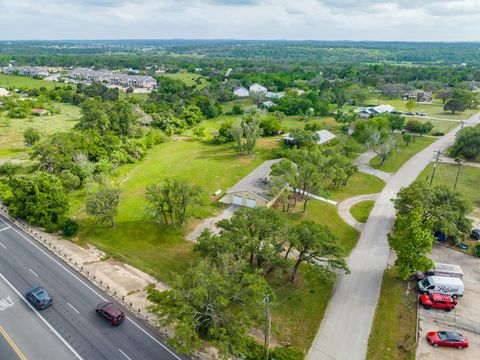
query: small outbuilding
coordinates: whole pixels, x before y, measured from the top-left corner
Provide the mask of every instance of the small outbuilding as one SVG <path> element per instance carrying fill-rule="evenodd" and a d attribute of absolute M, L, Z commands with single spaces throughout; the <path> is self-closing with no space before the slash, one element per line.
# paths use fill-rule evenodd
<path fill-rule="evenodd" d="M 232 187 L 226 191 L 226 194 L 219 201 L 226 204 L 233 204 L 252 208 L 257 207 L 270 207 L 275 201 L 278 195 L 271 194 L 270 175 L 272 166 L 283 159 L 267 160 L 242 179 Z"/>
<path fill-rule="evenodd" d="M 49 112 L 48 110 L 44 109 L 36 108 L 34 108 L 31 110 L 32 114 L 39 116 L 47 115 Z"/>
<path fill-rule="evenodd" d="M 276 104 L 274 102 L 270 101 L 266 101 L 262 102 L 259 106 L 259 108 L 267 110 L 276 106 Z"/>
<path fill-rule="evenodd" d="M 236 87 L 233 92 L 235 96 L 242 98 L 248 97 L 250 95 L 249 90 L 243 87 Z"/>

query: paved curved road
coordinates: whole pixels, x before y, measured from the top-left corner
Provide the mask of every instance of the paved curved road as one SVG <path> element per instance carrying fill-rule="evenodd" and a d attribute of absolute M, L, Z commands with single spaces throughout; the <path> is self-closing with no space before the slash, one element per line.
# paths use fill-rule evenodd
<path fill-rule="evenodd" d="M 461 127 L 457 127 L 406 162 L 398 171 L 389 178 L 385 187 L 379 196 L 363 230 L 357 245 L 346 260 L 351 271 L 351 275 L 340 275 L 336 283 L 323 320 L 307 357 L 308 360 L 332 359 L 339 360 L 361 360 L 365 359 L 369 337 L 376 306 L 380 291 L 383 272 L 386 268 L 389 255 L 389 249 L 386 237 L 387 233 L 391 230 L 395 219 L 395 212 L 391 200 L 401 188 L 410 185 L 432 160 L 433 155 L 435 150 L 445 150 L 453 143 L 456 133 Z M 468 120 L 465 125 L 474 125 L 480 123 L 480 118 L 478 114 Z"/>

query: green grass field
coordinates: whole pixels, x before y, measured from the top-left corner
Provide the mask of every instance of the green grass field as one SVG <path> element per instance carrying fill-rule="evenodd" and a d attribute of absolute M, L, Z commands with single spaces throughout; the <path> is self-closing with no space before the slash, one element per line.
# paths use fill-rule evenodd
<path fill-rule="evenodd" d="M 239 158 L 230 145 L 215 146 L 192 141 L 179 141 L 161 144 L 152 149 L 145 159 L 138 163 L 122 167 L 116 180 L 122 191 L 118 214 L 116 218 L 117 226 L 113 229 L 100 225 L 96 226 L 92 218 L 84 214 L 84 193 L 79 194 L 70 212 L 80 220 L 81 229 L 79 239 L 81 243 L 91 243 L 115 257 L 141 269 L 163 281 L 168 282 L 172 271 L 182 272 L 192 259 L 192 244 L 184 239 L 184 235 L 201 219 L 211 216 L 222 208 L 212 194 L 218 189 L 226 190 L 269 157 L 271 144 L 270 140 L 261 140 L 254 156 L 250 158 Z M 158 225 L 145 218 L 145 208 L 144 191 L 148 185 L 161 183 L 167 176 L 186 180 L 201 187 L 203 205 L 195 208 L 194 217 L 185 229 L 179 229 L 168 226 Z"/>
<path fill-rule="evenodd" d="M 272 334 L 274 339 L 283 343 L 291 344 L 303 349 L 306 354 L 313 340 L 324 315 L 334 285 L 324 281 L 314 272 L 307 266 L 301 266 L 299 273 L 298 283 L 293 285 L 289 283 L 289 271 L 279 271 L 271 275 L 267 278 L 273 289 L 278 289 L 276 292 L 277 301 L 272 304 L 271 312 L 272 316 Z"/>
<path fill-rule="evenodd" d="M 332 188 L 327 189 L 328 193 L 328 198 L 335 201 L 340 201 L 352 197 L 364 194 L 372 194 L 380 192 L 383 188 L 385 184 L 382 180 L 375 176 L 358 172 L 348 180 L 347 186 L 344 187 Z"/>
<path fill-rule="evenodd" d="M 0 126 L 0 158 L 25 158 L 28 148 L 25 148 L 23 134 L 24 130 L 30 127 L 37 129 L 41 134 L 46 135 L 61 131 L 66 131 L 72 128 L 80 117 L 80 108 L 72 105 L 60 103 L 54 103 L 61 108 L 61 113 L 52 115 L 42 116 L 33 116 L 23 119 L 6 119 L 6 112 L 0 113 L 0 123 L 7 121 L 9 126 Z"/>
<path fill-rule="evenodd" d="M 406 291 L 406 283 L 400 280 L 395 269 L 388 269 L 384 272 L 381 291 L 368 344 L 367 360 L 388 360 L 392 359 L 401 360 L 415 360 L 415 324 L 416 322 L 417 296 L 413 288 Z"/>
<path fill-rule="evenodd" d="M 433 134 L 437 132 L 441 132 L 445 134 L 447 133 L 459 125 L 458 121 L 437 120 L 433 119 L 428 119 L 424 117 L 414 117 L 414 119 L 419 121 L 423 123 L 429 121 L 433 124 L 433 128 L 429 133 L 429 134 Z M 408 117 L 407 116 L 406 121 L 407 122 L 413 118 Z"/>
<path fill-rule="evenodd" d="M 393 153 L 384 163 L 383 165 L 380 165 L 380 158 L 377 156 L 370 161 L 370 165 L 375 168 L 379 169 L 386 172 L 395 172 L 407 161 L 414 155 L 425 148 L 435 141 L 435 138 L 420 137 L 416 137 L 414 142 L 410 143 L 407 147 L 400 134 L 396 134 L 398 146 L 398 151 Z"/>
<path fill-rule="evenodd" d="M 25 87 L 30 88 L 37 88 L 44 87 L 48 89 L 52 89 L 56 86 L 66 86 L 67 84 L 50 81 L 44 80 L 40 80 L 25 76 L 19 76 L 0 74 L 0 87 L 9 88 Z"/>
<path fill-rule="evenodd" d="M 205 88 L 208 84 L 208 83 L 207 79 L 200 75 L 195 73 L 181 72 L 177 72 L 179 73 L 166 73 L 159 75 L 162 77 L 167 77 L 173 79 L 182 81 L 188 86 L 190 86 L 197 85 L 197 89 L 201 90 L 201 89 Z M 196 83 L 197 79 L 200 79 L 200 84 Z"/>
<path fill-rule="evenodd" d="M 310 220 L 328 226 L 333 233 L 338 237 L 341 244 L 345 250 L 345 255 L 348 255 L 358 239 L 359 233 L 343 221 L 338 214 L 336 206 L 314 199 L 310 199 L 307 205 L 307 211 L 303 214 L 303 202 L 298 200 L 296 207 L 290 210 L 288 214 L 288 220 L 292 223 L 296 223 L 305 220 Z"/>
<path fill-rule="evenodd" d="M 478 109 L 468 109 L 462 113 L 458 113 L 452 114 L 443 110 L 443 104 L 440 102 L 435 102 L 430 104 L 420 104 L 411 111 L 416 112 L 425 112 L 428 116 L 433 117 L 451 120 L 459 121 L 463 119 L 468 119 L 473 115 L 478 112 Z M 366 100 L 366 103 L 375 106 L 381 104 L 388 104 L 403 112 L 407 112 L 408 110 L 406 107 L 406 102 L 401 99 L 381 99 L 374 98 Z"/>
<path fill-rule="evenodd" d="M 353 205 L 350 209 L 350 212 L 353 217 L 358 221 L 365 224 L 373 207 L 376 201 L 368 200 L 367 201 L 363 201 Z"/>
<path fill-rule="evenodd" d="M 471 201 L 473 206 L 479 210 L 480 210 L 480 193 L 478 189 L 480 182 L 480 168 L 468 166 L 463 166 L 461 167 L 456 190 L 462 193 Z M 458 166 L 454 164 L 448 164 L 440 163 L 435 174 L 433 184 L 441 184 L 453 188 L 457 174 Z M 427 167 L 424 170 L 418 177 L 417 181 L 429 181 L 433 171 L 433 166 L 432 164 Z"/>

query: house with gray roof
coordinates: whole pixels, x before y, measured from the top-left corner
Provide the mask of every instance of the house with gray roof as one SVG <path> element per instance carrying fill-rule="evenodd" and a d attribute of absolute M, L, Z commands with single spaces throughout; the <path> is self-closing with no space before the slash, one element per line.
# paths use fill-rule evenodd
<path fill-rule="evenodd" d="M 283 159 L 277 159 L 273 160 L 268 160 L 263 163 L 229 189 L 227 190 L 225 195 L 219 201 L 226 204 L 233 204 L 241 206 L 251 207 L 251 208 L 260 206 L 269 207 L 274 203 L 278 195 L 272 194 L 271 189 L 270 177 L 271 169 L 274 164 L 278 163 Z"/>
<path fill-rule="evenodd" d="M 126 87 L 146 88 L 151 89 L 157 85 L 157 82 L 152 76 L 131 75 L 119 73 L 114 73 L 107 70 L 95 70 L 87 68 L 76 68 L 69 72 L 69 77 L 78 80 L 91 82 L 95 81 Z"/>
<path fill-rule="evenodd" d="M 277 99 L 277 100 L 282 98 L 283 96 L 284 98 L 284 93 L 279 93 L 268 91 L 265 95 L 266 98 L 269 99 Z"/>
<path fill-rule="evenodd" d="M 244 87 L 236 87 L 233 92 L 236 96 L 241 98 L 248 97 L 250 94 L 249 90 Z"/>
<path fill-rule="evenodd" d="M 403 100 L 406 101 L 412 99 L 418 102 L 432 102 L 433 98 L 433 97 L 432 93 L 428 92 L 418 89 L 414 89 L 403 94 Z"/>
<path fill-rule="evenodd" d="M 4 69 L 4 73 L 10 75 L 14 75 L 14 74 L 22 76 L 37 77 L 45 78 L 49 74 L 47 69 L 43 67 L 21 66 L 9 66 L 5 68 Z"/>

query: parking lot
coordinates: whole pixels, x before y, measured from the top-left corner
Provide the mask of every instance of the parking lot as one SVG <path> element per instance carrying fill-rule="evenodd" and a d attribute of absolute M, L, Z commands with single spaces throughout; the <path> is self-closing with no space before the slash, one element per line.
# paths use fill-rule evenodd
<path fill-rule="evenodd" d="M 464 297 L 458 299 L 458 304 L 455 310 L 448 312 L 437 309 L 426 310 L 420 307 L 419 314 L 419 342 L 417 350 L 417 359 L 424 360 L 436 359 L 443 360 L 463 359 L 476 360 L 480 359 L 480 259 L 435 244 L 432 252 L 431 257 L 434 262 L 455 264 L 461 265 L 464 275 L 463 279 L 465 287 Z M 435 348 L 429 345 L 425 338 L 427 331 L 438 331 L 441 330 L 447 330 L 456 331 L 461 333 L 469 338 L 469 348 L 463 350 L 444 348 Z"/>

